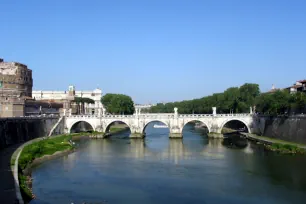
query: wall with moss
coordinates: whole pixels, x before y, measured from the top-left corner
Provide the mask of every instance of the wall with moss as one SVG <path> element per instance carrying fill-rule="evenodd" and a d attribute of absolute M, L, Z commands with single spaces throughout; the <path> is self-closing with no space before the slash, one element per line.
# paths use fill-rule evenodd
<path fill-rule="evenodd" d="M 52 128 L 57 122 L 59 118 L 37 118 L 33 119 L 29 118 L 0 118 L 0 149 L 16 144 L 24 142 L 39 137 L 47 136 Z M 64 121 L 63 119 L 56 129 L 53 134 L 62 134 L 64 131 Z"/>
<path fill-rule="evenodd" d="M 306 144 L 306 117 L 304 116 L 284 116 L 280 117 L 261 117 L 260 120 L 260 127 L 261 133 L 262 135 L 270 137 L 284 140 L 294 142 Z"/>

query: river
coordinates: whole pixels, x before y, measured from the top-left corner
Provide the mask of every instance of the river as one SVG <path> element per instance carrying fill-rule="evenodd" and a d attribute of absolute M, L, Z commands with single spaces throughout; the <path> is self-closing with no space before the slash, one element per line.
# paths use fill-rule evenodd
<path fill-rule="evenodd" d="M 85 203 L 100 204 L 104 203 L 115 204 L 119 203 L 134 204 L 173 203 L 177 204 L 190 203 L 234 203 L 263 203 L 306 203 L 306 156 L 300 156 L 278 155 L 274 153 L 264 151 L 260 146 L 248 142 L 246 147 L 238 148 L 220 140 L 211 140 L 195 129 L 192 124 L 186 126 L 183 131 L 184 139 L 168 139 L 169 130 L 152 128 L 154 123 L 150 123 L 146 130 L 146 138 L 142 140 L 131 140 L 127 138 L 128 133 L 122 133 L 106 139 L 81 141 L 77 151 L 69 155 L 43 163 L 34 169 L 32 173 L 33 181 L 33 191 L 37 198 L 33 203 L 80 204 Z"/>

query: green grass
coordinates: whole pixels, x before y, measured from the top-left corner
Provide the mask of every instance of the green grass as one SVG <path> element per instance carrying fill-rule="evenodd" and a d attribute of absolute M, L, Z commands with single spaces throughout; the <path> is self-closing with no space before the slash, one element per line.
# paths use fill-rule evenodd
<path fill-rule="evenodd" d="M 266 149 L 277 152 L 287 154 L 305 154 L 306 152 L 306 145 L 298 143 L 286 141 L 279 139 L 272 138 L 264 136 L 259 136 L 255 134 L 246 133 L 248 134 L 245 134 L 249 137 L 254 139 L 260 142 L 260 143 L 264 143 L 265 145 L 265 149 Z M 266 142 L 270 143 L 272 144 L 265 144 Z"/>
<path fill-rule="evenodd" d="M 91 134 L 89 135 L 97 135 L 104 134 L 104 132 L 92 131 L 94 132 L 91 132 L 87 135 Z"/>
<path fill-rule="evenodd" d="M 28 203 L 32 198 L 32 194 L 30 189 L 27 184 L 27 176 L 23 174 L 23 170 L 27 168 L 34 160 L 34 159 L 39 158 L 45 155 L 51 155 L 58 151 L 70 150 L 74 148 L 69 142 L 74 136 L 78 136 L 89 135 L 89 133 L 75 133 L 73 134 L 61 135 L 37 139 L 24 146 L 20 155 L 18 162 L 19 176 L 18 174 L 19 180 L 20 190 L 24 200 Z M 14 164 L 15 160 L 15 156 L 11 160 L 11 164 Z"/>
<path fill-rule="evenodd" d="M 109 130 L 110 133 L 114 133 L 122 131 L 128 128 L 128 126 L 124 124 L 118 124 L 116 125 L 112 125 Z"/>
<path fill-rule="evenodd" d="M 299 147 L 295 145 L 287 144 L 273 143 L 275 144 L 270 145 L 266 145 L 266 148 L 270 150 L 275 151 L 282 153 L 289 154 L 304 154 L 306 153 L 305 149 L 299 148 Z"/>
<path fill-rule="evenodd" d="M 28 202 L 32 200 L 32 193 L 28 187 L 27 182 L 27 177 L 21 173 L 20 172 L 18 176 L 19 180 L 20 191 L 24 200 L 24 201 Z"/>
<path fill-rule="evenodd" d="M 19 166 L 21 170 L 23 170 L 35 159 L 41 157 L 45 155 L 51 155 L 58 151 L 68 150 L 73 148 L 73 147 L 69 142 L 69 140 L 73 137 L 70 135 L 61 135 L 63 136 L 51 138 L 52 137 L 35 142 L 24 147 L 21 154 L 19 158 Z"/>
<path fill-rule="evenodd" d="M 121 128 L 111 127 L 109 131 L 111 132 L 109 133 L 112 133 L 120 131 L 124 129 L 125 128 Z"/>
<path fill-rule="evenodd" d="M 276 143 L 286 145 L 296 146 L 300 148 L 306 148 L 306 145 L 304 144 L 292 142 L 287 141 L 279 139 L 277 139 L 269 137 L 264 136 L 260 136 L 253 134 L 248 133 L 248 135 L 256 139 L 264 140 L 268 141 L 272 143 Z"/>

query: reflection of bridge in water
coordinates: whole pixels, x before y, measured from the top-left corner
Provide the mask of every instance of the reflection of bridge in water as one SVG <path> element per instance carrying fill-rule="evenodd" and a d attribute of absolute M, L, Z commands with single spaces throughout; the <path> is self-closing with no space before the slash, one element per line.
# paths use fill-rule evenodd
<path fill-rule="evenodd" d="M 175 163 L 179 163 L 180 160 L 188 160 L 193 158 L 194 151 L 192 145 L 190 146 L 184 144 L 183 140 L 169 140 L 168 146 L 159 151 L 154 150 L 150 146 L 146 144 L 146 140 L 137 140 L 115 139 L 105 139 L 103 140 L 99 140 L 99 144 L 97 143 L 90 143 L 91 147 L 89 148 L 92 153 L 92 158 L 100 159 L 101 155 L 107 155 L 112 152 L 114 147 L 112 143 L 123 143 L 122 147 L 123 148 L 119 150 L 123 152 L 123 157 L 127 157 L 133 159 L 142 159 L 146 160 L 146 157 L 158 157 L 163 160 L 171 160 Z M 206 156 L 218 158 L 221 154 L 223 155 L 225 147 L 222 144 L 222 140 L 206 140 L 204 145 L 198 149 L 197 154 L 201 154 L 204 156 Z M 208 149 L 214 149 L 213 152 L 208 151 Z M 97 148 L 100 154 L 97 156 Z M 107 157 L 103 159 L 107 159 Z"/>

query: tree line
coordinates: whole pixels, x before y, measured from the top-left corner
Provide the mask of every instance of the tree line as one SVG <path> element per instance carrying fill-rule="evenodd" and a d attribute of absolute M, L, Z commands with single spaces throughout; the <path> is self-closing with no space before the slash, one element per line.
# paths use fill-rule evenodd
<path fill-rule="evenodd" d="M 256 98 L 255 105 L 256 103 L 256 110 L 261 113 L 266 114 L 272 115 L 289 114 L 295 114 L 306 113 L 306 94 L 302 92 L 292 93 L 289 92 L 289 90 L 277 90 L 277 91 L 270 93 L 265 93 Z"/>
<path fill-rule="evenodd" d="M 285 114 L 293 114 L 306 112 L 306 94 L 301 92 L 291 94 L 288 90 L 279 90 L 274 92 L 260 93 L 259 85 L 257 84 L 246 83 L 239 87 L 233 87 L 229 88 L 222 93 L 216 93 L 212 95 L 197 99 L 191 100 L 186 100 L 179 102 L 159 103 L 150 108 L 149 112 L 154 113 L 164 112 L 165 113 L 172 113 L 174 108 L 177 107 L 180 114 L 212 114 L 212 107 L 217 107 L 217 113 L 247 113 L 250 111 L 250 107 L 255 108 L 257 113 L 274 115 Z"/>
<path fill-rule="evenodd" d="M 180 114 L 212 114 L 212 107 L 217 107 L 217 113 L 248 113 L 251 107 L 256 110 L 257 113 L 273 115 L 288 114 L 306 113 L 306 94 L 302 92 L 290 93 L 289 90 L 279 90 L 265 93 L 261 93 L 258 84 L 246 83 L 239 87 L 230 87 L 222 93 L 216 93 L 212 95 L 192 100 L 186 100 L 178 102 L 163 103 L 159 103 L 144 112 L 155 113 L 173 113 L 176 106 Z M 123 94 L 106 94 L 101 99 L 101 101 L 108 113 L 115 114 L 133 114 L 135 110 L 133 101 L 131 97 Z"/>

